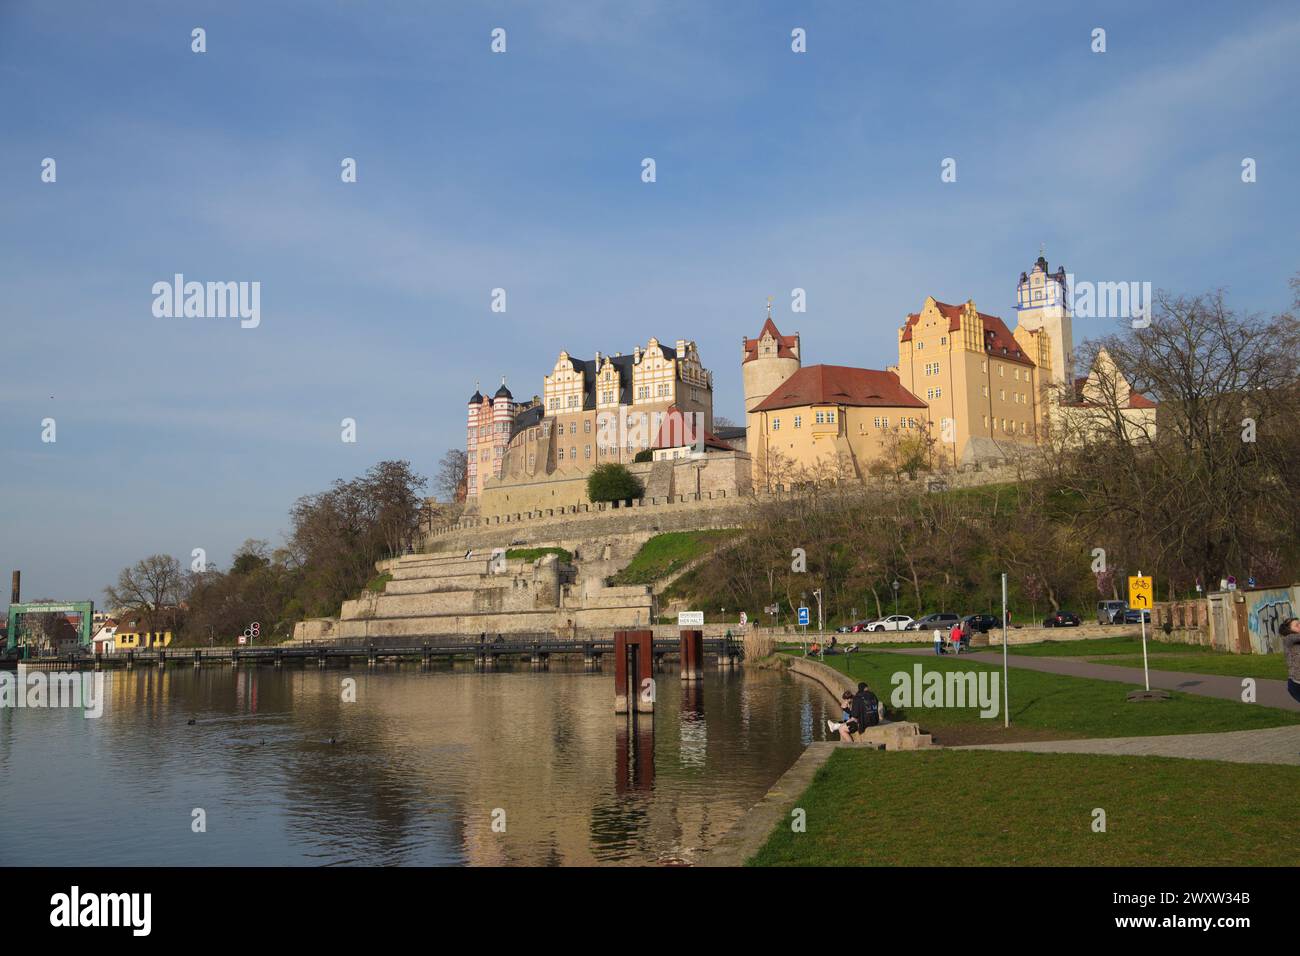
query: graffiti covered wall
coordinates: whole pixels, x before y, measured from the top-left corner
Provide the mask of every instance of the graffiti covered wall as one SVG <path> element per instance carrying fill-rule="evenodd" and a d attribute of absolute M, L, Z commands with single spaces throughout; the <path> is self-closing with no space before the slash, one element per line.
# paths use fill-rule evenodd
<path fill-rule="evenodd" d="M 1280 623 L 1288 618 L 1297 616 L 1296 608 L 1300 605 L 1300 585 L 1291 587 L 1255 590 L 1244 592 L 1249 638 L 1254 653 L 1280 653 L 1282 649 L 1279 631 Z"/>

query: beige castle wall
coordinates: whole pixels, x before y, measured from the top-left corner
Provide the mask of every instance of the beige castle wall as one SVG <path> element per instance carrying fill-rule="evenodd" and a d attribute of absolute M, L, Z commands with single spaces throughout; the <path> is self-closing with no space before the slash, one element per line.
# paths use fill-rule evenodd
<path fill-rule="evenodd" d="M 550 475 L 488 480 L 480 497 L 478 515 L 486 520 L 539 512 L 594 508 L 587 494 L 587 472 L 561 469 Z M 708 453 L 703 459 L 680 459 L 674 462 L 672 495 L 679 496 L 696 494 L 733 497 L 750 493 L 750 456 L 740 452 Z M 626 464 L 630 472 L 648 488 L 653 462 Z"/>
<path fill-rule="evenodd" d="M 757 443 L 756 483 L 768 491 L 776 484 L 794 481 L 805 474 L 859 478 L 867 477 L 872 465 L 886 458 L 892 441 L 891 431 L 898 431 L 900 419 L 907 418 L 921 423 L 926 420 L 926 409 L 896 407 L 816 406 L 795 407 L 753 415 L 758 424 L 751 434 Z M 835 413 L 835 422 L 818 424 L 815 417 L 818 411 Z M 889 419 L 889 431 L 875 424 L 876 418 Z M 897 433 L 905 437 L 917 433 L 910 428 Z M 795 428 L 796 415 L 801 421 Z"/>

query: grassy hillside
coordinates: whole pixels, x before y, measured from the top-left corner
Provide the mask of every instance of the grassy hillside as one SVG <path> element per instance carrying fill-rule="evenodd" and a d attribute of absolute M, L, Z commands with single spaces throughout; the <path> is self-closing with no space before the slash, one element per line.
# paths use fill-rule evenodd
<path fill-rule="evenodd" d="M 644 544 L 627 567 L 609 579 L 610 585 L 649 585 L 664 578 L 704 555 L 737 533 L 725 530 L 707 530 L 705 531 L 672 532 L 655 535 Z"/>

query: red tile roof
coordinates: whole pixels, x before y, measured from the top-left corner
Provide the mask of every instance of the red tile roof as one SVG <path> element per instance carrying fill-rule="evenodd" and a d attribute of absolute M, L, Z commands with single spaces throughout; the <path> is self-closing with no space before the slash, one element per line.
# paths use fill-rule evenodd
<path fill-rule="evenodd" d="M 755 407 L 754 411 L 766 411 L 817 404 L 835 405 L 926 408 L 928 406 L 904 387 L 896 374 L 892 372 L 834 365 L 818 365 L 801 368 Z"/>
<path fill-rule="evenodd" d="M 985 351 L 1006 360 L 1031 367 L 1035 366 L 1034 362 L 1025 355 L 1004 322 L 999 317 L 977 312 L 983 326 Z M 960 320 L 965 306 L 947 304 L 936 300 L 935 305 L 939 312 L 949 320 L 949 332 L 960 331 Z M 901 337 L 902 341 L 912 341 L 912 328 L 919 319 L 919 313 L 908 314 L 904 331 Z"/>
<path fill-rule="evenodd" d="M 672 448 L 697 444 L 698 438 L 696 427 L 697 420 L 692 416 L 687 416 L 675 405 L 671 405 L 666 411 L 652 447 L 657 448 Z M 704 447 L 722 451 L 734 451 L 733 447 L 704 428 Z"/>
<path fill-rule="evenodd" d="M 759 341 L 767 332 L 777 341 L 777 356 L 783 358 L 798 358 L 792 348 L 797 342 L 797 335 L 786 336 L 781 334 L 769 315 L 758 336 L 752 339 L 746 337 L 744 341 L 744 348 L 746 355 L 741 364 L 757 359 Z"/>

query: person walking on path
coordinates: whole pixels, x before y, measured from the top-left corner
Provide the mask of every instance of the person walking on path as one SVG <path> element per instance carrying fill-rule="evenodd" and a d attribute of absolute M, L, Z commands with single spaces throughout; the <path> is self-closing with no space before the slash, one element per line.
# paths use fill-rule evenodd
<path fill-rule="evenodd" d="M 933 631 L 933 638 L 935 654 L 940 655 L 944 654 L 943 647 L 943 634 L 941 629 L 936 627 Z"/>
<path fill-rule="evenodd" d="M 949 635 L 949 643 L 954 646 L 954 651 L 960 655 L 962 633 L 960 620 L 953 625 Z"/>
<path fill-rule="evenodd" d="M 1292 617 L 1284 621 L 1279 630 L 1283 645 L 1283 651 L 1288 670 L 1287 690 L 1296 701 L 1300 703 L 1300 619 Z"/>

